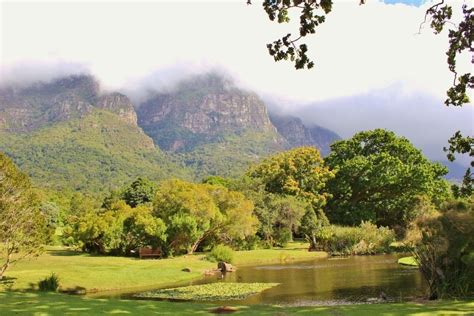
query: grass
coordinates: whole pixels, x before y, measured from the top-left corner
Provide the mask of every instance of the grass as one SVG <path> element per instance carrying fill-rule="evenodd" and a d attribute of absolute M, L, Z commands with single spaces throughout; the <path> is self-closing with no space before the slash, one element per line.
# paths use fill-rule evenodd
<path fill-rule="evenodd" d="M 410 257 L 403 257 L 399 259 L 398 258 L 398 263 L 402 265 L 417 267 L 418 267 L 418 264 L 413 256 L 408 256 Z"/>
<path fill-rule="evenodd" d="M 12 289 L 21 290 L 30 288 L 30 283 L 34 284 L 54 273 L 60 278 L 62 290 L 80 287 L 89 292 L 159 287 L 200 278 L 206 270 L 217 268 L 216 264 L 203 259 L 204 255 L 191 255 L 174 258 L 155 260 L 151 259 L 141 260 L 135 258 L 104 256 L 94 256 L 60 248 L 51 248 L 39 257 L 18 262 L 8 270 L 6 275 L 14 281 Z M 307 243 L 290 243 L 287 248 L 244 251 L 235 251 L 235 266 L 244 265 L 308 259 L 327 256 L 322 252 L 307 252 Z M 189 268 L 192 272 L 182 272 L 183 268 Z"/>
<path fill-rule="evenodd" d="M 246 251 L 241 251 L 235 252 L 234 259 L 234 264 L 238 266 L 266 263 L 276 263 L 280 262 L 308 260 L 327 257 L 327 252 L 308 252 L 309 245 L 308 243 L 298 242 L 293 242 L 288 244 L 288 246 L 284 248 L 265 249 L 261 249 Z"/>
<path fill-rule="evenodd" d="M 239 300 L 244 299 L 252 295 L 257 294 L 280 284 L 276 283 L 213 283 L 209 284 L 195 285 L 168 289 L 164 289 L 145 292 L 135 295 L 136 297 L 147 298 L 175 299 L 180 300 L 207 301 Z"/>
<path fill-rule="evenodd" d="M 89 315 L 118 314 L 141 315 L 191 315 L 195 314 L 206 315 L 213 315 L 209 312 L 217 306 L 216 305 L 201 303 L 182 303 L 162 301 L 151 301 L 107 299 L 93 299 L 61 294 L 34 292 L 0 292 L 0 311 L 2 316 L 23 314 L 40 315 Z M 234 315 L 358 315 L 415 315 L 419 316 L 426 315 L 471 315 L 474 308 L 474 301 L 438 301 L 421 304 L 414 303 L 330 306 L 319 306 L 285 307 L 265 305 L 239 306 L 234 306 L 237 310 Z"/>
<path fill-rule="evenodd" d="M 160 260 L 141 260 L 133 258 L 104 256 L 94 256 L 66 250 L 50 250 L 36 258 L 18 262 L 7 271 L 7 277 L 12 278 L 14 282 L 13 289 L 28 289 L 31 283 L 35 284 L 40 280 L 54 273 L 61 279 L 61 290 L 83 287 L 88 292 L 134 288 L 142 288 L 163 285 L 200 278 L 205 270 L 214 268 L 215 264 L 201 260 L 202 256 L 196 255 Z M 182 272 L 183 268 L 189 268 L 192 272 Z"/>

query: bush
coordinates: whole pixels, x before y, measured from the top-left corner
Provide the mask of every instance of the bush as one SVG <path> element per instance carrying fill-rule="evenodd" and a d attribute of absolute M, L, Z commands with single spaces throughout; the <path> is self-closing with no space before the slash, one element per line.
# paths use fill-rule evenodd
<path fill-rule="evenodd" d="M 230 247 L 223 245 L 216 245 L 206 257 L 207 260 L 214 262 L 218 262 L 222 261 L 230 263 L 234 262 L 233 261 L 234 253 L 232 249 Z"/>
<path fill-rule="evenodd" d="M 326 226 L 322 228 L 317 237 L 318 241 L 322 248 L 324 250 L 336 255 L 367 255 L 390 252 L 390 245 L 395 239 L 395 234 L 393 230 L 385 227 L 379 227 L 369 222 L 363 222 L 357 227 Z"/>
<path fill-rule="evenodd" d="M 441 206 L 439 210 L 426 214 L 421 214 L 414 222 L 408 234 L 409 240 L 414 247 L 412 252 L 429 287 L 429 298 L 434 299 L 446 297 L 468 297 L 474 294 L 474 200 L 466 201 L 450 201 Z"/>
<path fill-rule="evenodd" d="M 59 287 L 59 277 L 54 273 L 53 272 L 50 276 L 38 282 L 38 286 L 40 291 L 44 291 L 57 292 L 57 291 Z"/>

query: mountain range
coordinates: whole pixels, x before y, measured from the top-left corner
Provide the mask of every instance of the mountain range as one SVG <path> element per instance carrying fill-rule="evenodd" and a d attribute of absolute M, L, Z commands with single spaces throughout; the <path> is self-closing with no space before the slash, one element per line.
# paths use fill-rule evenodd
<path fill-rule="evenodd" d="M 237 176 L 243 173 L 249 165 L 273 153 L 298 146 L 306 145 L 318 147 L 323 154 L 327 154 L 331 143 L 340 138 L 334 132 L 316 125 L 307 127 L 299 118 L 269 113 L 265 104 L 256 93 L 237 87 L 232 80 L 215 73 L 208 73 L 187 78 L 166 91 L 154 91 L 138 104 L 134 104 L 124 93 L 104 91 L 94 77 L 87 75 L 73 75 L 46 82 L 39 82 L 26 87 L 13 86 L 0 88 L 0 150 L 6 153 L 41 186 L 87 191 L 102 191 L 121 186 L 139 176 L 146 176 L 153 180 L 175 177 L 191 180 L 199 180 L 209 175 Z"/>

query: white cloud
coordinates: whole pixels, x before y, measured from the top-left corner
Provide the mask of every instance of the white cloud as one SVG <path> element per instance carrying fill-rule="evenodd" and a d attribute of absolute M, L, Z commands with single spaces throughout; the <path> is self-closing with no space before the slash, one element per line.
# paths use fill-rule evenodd
<path fill-rule="evenodd" d="M 258 2 L 248 7 L 243 0 L 231 1 L 117 2 L 113 1 L 95 2 L 6 2 L 2 3 L 2 24 L 1 53 L 2 75 L 9 74 L 18 63 L 41 64 L 55 63 L 80 64 L 97 76 L 107 87 L 118 88 L 134 85 L 157 70 L 173 67 L 195 69 L 204 69 L 215 65 L 226 68 L 245 84 L 266 93 L 274 93 L 301 100 L 323 100 L 356 94 L 402 82 L 409 88 L 442 97 L 452 78 L 447 68 L 444 52 L 447 46 L 446 35 L 436 36 L 426 27 L 421 35 L 415 35 L 428 3 L 420 8 L 403 5 L 386 5 L 373 0 L 361 7 L 356 0 L 336 2 L 334 9 L 316 35 L 307 40 L 317 69 L 309 71 L 295 71 L 290 63 L 274 63 L 264 45 L 294 29 L 296 25 L 279 25 L 269 21 Z"/>

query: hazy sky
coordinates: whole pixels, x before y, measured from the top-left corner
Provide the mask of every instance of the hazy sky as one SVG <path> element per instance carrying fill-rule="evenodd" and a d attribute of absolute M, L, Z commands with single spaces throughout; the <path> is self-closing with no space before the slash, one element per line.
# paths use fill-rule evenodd
<path fill-rule="evenodd" d="M 30 1 L 1 1 L 1 82 L 24 82 L 77 72 L 88 72 L 97 76 L 104 86 L 110 89 L 126 89 L 160 88 L 190 74 L 214 68 L 223 68 L 236 78 L 241 85 L 283 100 L 282 107 L 296 113 L 308 113 L 308 103 L 315 121 L 346 136 L 356 131 L 364 123 L 348 124 L 353 113 L 365 113 L 367 121 L 379 120 L 370 117 L 372 107 L 378 107 L 372 112 L 383 113 L 383 108 L 410 104 L 412 116 L 428 124 L 434 114 L 446 132 L 458 127 L 472 134 L 473 113 L 472 105 L 461 109 L 451 109 L 467 119 L 460 121 L 450 117 L 443 120 L 441 107 L 452 78 L 446 64 L 447 34 L 436 35 L 426 26 L 420 34 L 416 34 L 429 2 L 422 4 L 422 0 L 405 0 L 407 5 L 398 0 L 386 0 L 389 4 L 373 0 L 367 0 L 366 5 L 360 6 L 358 0 L 337 1 L 327 20 L 307 42 L 316 66 L 312 71 L 295 70 L 290 63 L 275 63 L 268 54 L 265 45 L 289 32 L 297 30 L 297 16 L 292 24 L 277 24 L 269 21 L 258 0 L 248 7 L 245 0 L 227 1 L 130 1 L 76 2 L 63 0 L 54 2 Z M 427 130 L 420 130 L 410 121 L 391 121 L 387 127 L 395 125 L 397 130 L 410 130 L 407 136 L 416 140 L 426 139 Z M 332 104 L 330 115 L 342 116 L 340 121 L 318 117 L 318 108 L 327 110 L 327 104 Z M 458 58 L 461 69 L 468 70 L 472 68 L 469 54 Z M 380 92 L 398 96 L 393 105 L 391 98 L 374 98 Z M 364 110 L 360 112 L 356 106 L 364 102 Z M 453 3 L 458 9 L 463 2 L 459 0 Z M 424 102 L 418 110 L 416 102 Z M 439 140 L 433 136 L 428 142 Z"/>

